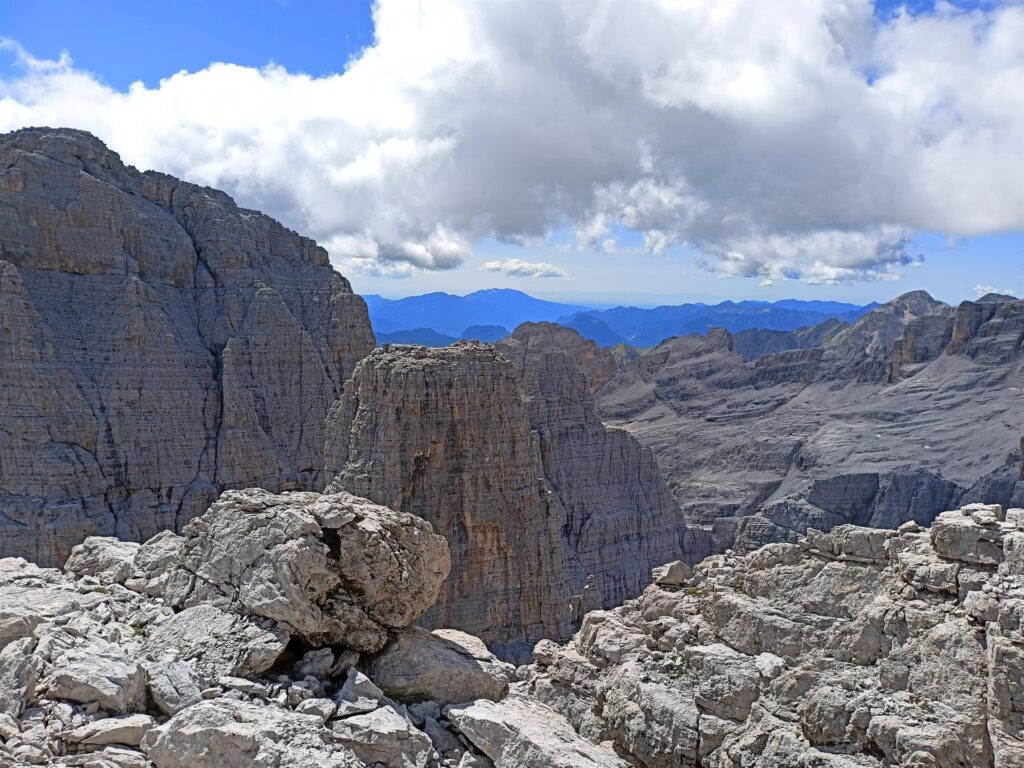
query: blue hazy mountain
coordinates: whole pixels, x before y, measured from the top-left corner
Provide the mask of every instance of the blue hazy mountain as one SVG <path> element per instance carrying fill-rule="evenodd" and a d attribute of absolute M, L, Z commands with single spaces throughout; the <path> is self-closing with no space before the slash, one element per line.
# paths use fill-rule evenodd
<path fill-rule="evenodd" d="M 371 324 L 378 335 L 403 330 L 430 328 L 442 334 L 458 338 L 468 327 L 489 325 L 512 329 L 525 321 L 554 321 L 558 318 L 586 311 L 588 307 L 547 301 L 535 298 L 519 291 L 508 289 L 487 289 L 461 296 L 440 292 L 392 300 L 373 295 L 363 297 L 367 302 Z"/>
<path fill-rule="evenodd" d="M 431 347 L 442 347 L 447 346 L 461 339 L 481 341 L 487 343 L 492 343 L 509 335 L 510 331 L 506 327 L 495 325 L 479 325 L 467 327 L 459 336 L 451 336 L 440 333 L 430 328 L 405 329 L 384 333 L 376 333 L 377 345 L 390 344 L 415 344 Z"/>
<path fill-rule="evenodd" d="M 723 327 L 732 332 L 754 329 L 789 331 L 815 325 L 830 319 L 851 323 L 878 305 L 862 306 L 845 302 L 789 299 L 771 302 L 749 300 L 714 304 L 696 303 L 646 308 L 620 306 L 604 310 L 538 299 L 512 289 L 487 289 L 461 296 L 440 292 L 390 300 L 374 294 L 364 296 L 378 343 L 416 343 L 432 346 L 445 346 L 460 338 L 470 338 L 488 342 L 497 341 L 524 321 L 552 321 L 568 326 L 602 346 L 611 347 L 624 343 L 639 347 L 653 346 L 672 336 L 706 332 L 715 327 Z"/>
<path fill-rule="evenodd" d="M 654 346 L 669 337 L 696 333 L 704 334 L 712 328 L 721 327 L 733 332 L 757 328 L 770 330 L 787 331 L 814 325 L 833 318 L 846 322 L 852 322 L 878 305 L 874 304 L 863 306 L 839 302 L 785 300 L 777 302 L 741 301 L 737 302 L 727 301 L 714 305 L 700 303 L 650 308 L 620 307 L 604 310 L 591 310 L 559 318 L 557 322 L 576 328 L 581 334 L 606 346 L 612 346 L 604 339 L 609 331 L 631 346 L 644 347 Z M 594 336 L 588 335 L 587 325 L 600 329 Z"/>
<path fill-rule="evenodd" d="M 377 345 L 390 344 L 414 344 L 431 347 L 443 347 L 454 343 L 458 338 L 440 333 L 430 328 L 418 328 L 394 331 L 389 333 L 375 333 Z"/>

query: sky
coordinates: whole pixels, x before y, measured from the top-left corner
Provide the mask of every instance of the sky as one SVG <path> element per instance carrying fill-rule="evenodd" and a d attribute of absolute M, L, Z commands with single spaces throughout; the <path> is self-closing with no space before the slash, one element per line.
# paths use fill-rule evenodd
<path fill-rule="evenodd" d="M 358 291 L 394 297 L 438 290 L 461 293 L 487 287 L 512 287 L 546 298 L 601 304 L 652 304 L 730 299 L 829 298 L 866 303 L 921 288 L 953 303 L 990 290 L 1024 293 L 1024 59 L 1024 4 L 1017 2 L 878 2 L 856 0 L 523 0 L 493 4 L 470 0 L 235 0 L 126 3 L 118 0 L 0 0 L 0 132 L 30 125 L 68 125 L 93 131 L 131 163 L 220 188 L 321 242 Z"/>

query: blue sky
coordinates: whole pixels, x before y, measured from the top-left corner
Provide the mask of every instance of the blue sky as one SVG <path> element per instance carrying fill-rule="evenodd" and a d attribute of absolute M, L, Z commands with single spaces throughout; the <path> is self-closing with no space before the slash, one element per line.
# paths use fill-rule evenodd
<path fill-rule="evenodd" d="M 657 304 L 688 300 L 806 298 L 830 298 L 853 301 L 883 300 L 906 290 L 922 288 L 949 302 L 973 296 L 977 287 L 1024 292 L 1024 235 L 1016 226 L 966 238 L 918 230 L 904 250 L 911 256 L 923 255 L 921 266 L 904 267 L 901 279 L 881 281 L 848 280 L 829 285 L 782 279 L 768 285 L 757 277 L 726 277 L 698 268 L 695 248 L 675 244 L 656 254 L 644 250 L 640 236 L 617 225 L 610 229 L 619 247 L 611 254 L 596 246 L 573 246 L 570 224 L 543 244 L 514 245 L 493 236 L 472 236 L 458 269 L 407 269 L 402 280 L 342 266 L 360 292 L 397 296 L 440 290 L 462 293 L 485 287 L 513 287 L 548 298 L 605 303 Z M 4 0 L 0 7 L 0 36 L 14 40 L 35 59 L 55 59 L 66 50 L 79 71 L 86 72 L 115 92 L 125 92 L 136 80 L 155 90 L 162 80 L 181 70 L 197 72 L 218 61 L 258 68 L 272 62 L 294 73 L 305 73 L 317 78 L 340 72 L 375 39 L 370 3 L 353 0 L 318 2 L 310 0 L 180 0 L 174 4 L 112 0 Z M 483 268 L 486 263 L 505 260 L 551 263 L 569 275 L 564 278 L 521 277 Z M 902 5 L 917 13 L 932 11 L 932 2 L 887 2 L 876 4 L 878 19 L 890 19 Z M 17 79 L 25 69 L 12 54 L 0 50 L 0 78 Z M 302 222 L 272 209 L 291 226 L 309 231 Z M 958 3 L 961 8 L 989 8 L 993 3 Z M 230 190 L 244 202 L 250 202 L 236 189 Z"/>

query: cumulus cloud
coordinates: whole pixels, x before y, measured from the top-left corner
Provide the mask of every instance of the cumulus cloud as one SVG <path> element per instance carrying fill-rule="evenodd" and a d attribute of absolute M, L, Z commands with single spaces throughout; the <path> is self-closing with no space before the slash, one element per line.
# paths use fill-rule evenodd
<path fill-rule="evenodd" d="M 219 187 L 324 242 L 342 269 L 398 276 L 459 266 L 480 238 L 536 243 L 554 232 L 574 231 L 581 247 L 614 251 L 613 227 L 635 230 L 652 253 L 683 243 L 697 250 L 701 265 L 722 275 L 825 282 L 892 279 L 919 259 L 906 244 L 921 230 L 962 236 L 1024 228 L 1024 101 L 1007 96 L 1024 92 L 1024 6 L 1008 2 L 966 12 L 942 1 L 930 13 L 901 12 L 879 21 L 870 0 L 807 0 L 782 5 L 755 0 L 520 0 L 514 3 L 481 3 L 474 0 L 378 0 L 374 7 L 376 42 L 338 74 L 316 78 L 271 66 L 259 70 L 222 63 L 118 92 L 67 60 L 41 61 L 11 47 L 22 74 L 0 80 L 0 131 L 27 125 L 70 125 L 94 131 L 132 163 Z"/>
<path fill-rule="evenodd" d="M 562 269 L 552 264 L 544 262 L 531 262 L 515 258 L 511 258 L 504 261 L 487 261 L 484 266 L 488 271 L 502 272 L 507 275 L 518 277 L 549 278 L 565 278 L 569 275 Z"/>
<path fill-rule="evenodd" d="M 988 294 L 998 294 L 1007 296 L 1011 296 L 1015 295 L 1015 290 L 1006 288 L 1001 289 L 988 285 L 983 285 L 979 284 L 974 287 L 974 291 L 977 298 L 980 298 Z"/>

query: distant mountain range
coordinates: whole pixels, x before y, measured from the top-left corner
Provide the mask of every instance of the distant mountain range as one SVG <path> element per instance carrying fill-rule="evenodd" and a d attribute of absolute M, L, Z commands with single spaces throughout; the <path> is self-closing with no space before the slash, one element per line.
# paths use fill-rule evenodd
<path fill-rule="evenodd" d="M 462 337 L 465 331 L 475 326 L 500 326 L 510 331 L 525 321 L 555 321 L 559 318 L 587 311 L 589 307 L 545 301 L 515 290 L 505 289 L 487 289 L 460 296 L 439 292 L 393 300 L 376 295 L 363 296 L 367 303 L 372 327 L 377 335 L 417 329 L 431 329 L 439 333 L 456 338 Z"/>
<path fill-rule="evenodd" d="M 874 303 L 864 306 L 840 302 L 799 300 L 722 302 L 714 305 L 695 303 L 651 308 L 621 307 L 601 309 L 541 300 L 511 289 L 488 289 L 461 296 L 440 292 L 392 300 L 376 295 L 364 295 L 378 343 L 413 343 L 431 346 L 445 346 L 459 339 L 476 339 L 487 342 L 497 341 L 523 322 L 551 321 L 570 327 L 601 346 L 613 347 L 623 343 L 636 347 L 651 347 L 672 336 L 706 332 L 717 326 L 733 332 L 758 329 L 785 332 L 816 325 L 830 319 L 845 323 L 851 323 L 878 305 Z"/>

